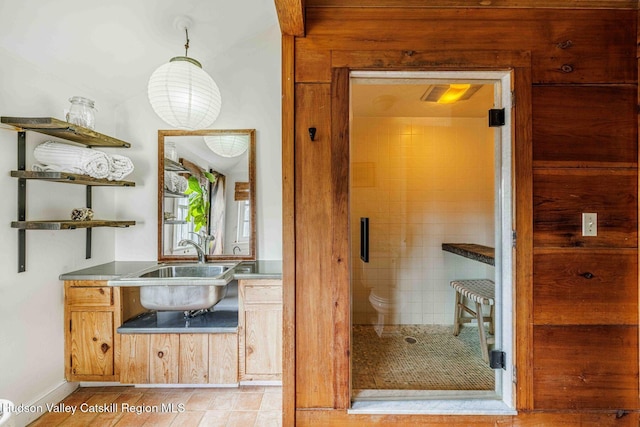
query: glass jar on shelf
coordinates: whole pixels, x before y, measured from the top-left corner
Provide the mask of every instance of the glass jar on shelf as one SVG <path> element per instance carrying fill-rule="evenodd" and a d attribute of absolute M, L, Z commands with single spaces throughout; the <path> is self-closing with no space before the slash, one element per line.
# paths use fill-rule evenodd
<path fill-rule="evenodd" d="M 90 129 L 94 129 L 95 123 L 95 114 L 94 101 L 84 97 L 78 96 L 74 96 L 69 99 L 71 105 L 66 117 L 67 122 L 85 127 Z"/>

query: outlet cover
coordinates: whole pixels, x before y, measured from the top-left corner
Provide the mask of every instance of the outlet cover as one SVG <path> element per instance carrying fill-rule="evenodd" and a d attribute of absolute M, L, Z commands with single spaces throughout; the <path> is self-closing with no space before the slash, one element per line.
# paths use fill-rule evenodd
<path fill-rule="evenodd" d="M 597 213 L 582 213 L 582 236 L 597 236 Z"/>

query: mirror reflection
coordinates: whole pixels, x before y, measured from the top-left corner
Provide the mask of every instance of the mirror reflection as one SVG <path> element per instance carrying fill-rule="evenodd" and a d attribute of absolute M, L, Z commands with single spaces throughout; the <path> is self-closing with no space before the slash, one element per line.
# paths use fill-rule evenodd
<path fill-rule="evenodd" d="M 255 260 L 255 129 L 237 130 L 200 130 L 196 131 L 168 130 L 158 130 L 159 159 L 158 182 L 158 260 Z"/>

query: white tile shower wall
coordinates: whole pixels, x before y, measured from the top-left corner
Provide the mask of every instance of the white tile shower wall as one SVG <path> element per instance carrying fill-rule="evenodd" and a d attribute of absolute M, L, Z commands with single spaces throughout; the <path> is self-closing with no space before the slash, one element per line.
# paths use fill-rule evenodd
<path fill-rule="evenodd" d="M 367 298 L 372 288 L 377 294 L 394 299 L 397 309 L 384 322 L 388 324 L 453 324 L 454 293 L 448 284 L 451 280 L 463 278 L 493 278 L 494 267 L 443 252 L 440 246 L 444 242 L 475 243 L 494 246 L 494 154 L 493 131 L 486 126 L 486 118 L 368 118 L 353 119 L 351 133 L 351 215 L 353 324 L 373 323 L 377 317 Z M 361 262 L 359 255 L 359 217 L 370 217 L 370 263 Z"/>

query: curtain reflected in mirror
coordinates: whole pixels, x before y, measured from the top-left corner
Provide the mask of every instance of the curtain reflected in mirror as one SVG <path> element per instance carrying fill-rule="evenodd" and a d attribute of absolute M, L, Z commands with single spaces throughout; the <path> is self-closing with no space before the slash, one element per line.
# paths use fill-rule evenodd
<path fill-rule="evenodd" d="M 203 130 L 197 131 L 159 130 L 158 134 L 159 156 L 158 185 L 158 213 L 160 219 L 158 229 L 158 260 L 197 260 L 197 246 L 203 250 L 208 261 L 221 260 L 255 260 L 255 130 Z M 228 152 L 214 153 L 215 146 L 211 144 L 211 137 L 224 140 L 233 135 L 233 140 L 245 145 L 245 149 L 236 149 L 231 156 Z"/>

